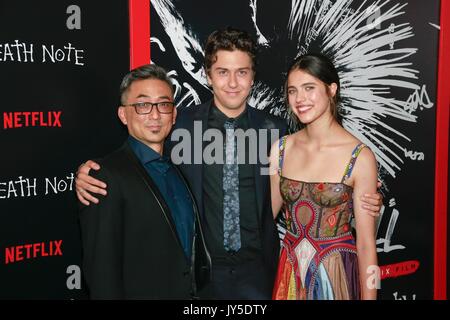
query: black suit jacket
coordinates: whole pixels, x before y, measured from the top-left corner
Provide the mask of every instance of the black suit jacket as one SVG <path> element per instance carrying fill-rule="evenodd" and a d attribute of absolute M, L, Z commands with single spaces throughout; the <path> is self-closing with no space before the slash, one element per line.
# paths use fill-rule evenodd
<path fill-rule="evenodd" d="M 83 248 L 83 265 L 85 278 L 92 299 L 190 299 L 208 281 L 210 268 L 210 258 L 205 245 L 197 209 L 194 204 L 195 220 L 195 234 L 192 260 L 187 262 L 168 206 L 157 187 L 126 142 L 122 147 L 99 161 L 101 169 L 91 175 L 106 182 L 108 186 L 108 193 L 105 197 L 101 196 L 100 203 L 81 207 L 80 218 Z"/>
<path fill-rule="evenodd" d="M 269 175 L 261 175 L 261 169 L 269 167 L 268 160 L 266 164 L 261 163 L 258 156 L 258 163 L 253 166 L 255 177 L 256 194 L 259 228 L 262 240 L 263 258 L 271 276 L 274 280 L 278 261 L 279 249 L 279 239 L 271 208 L 270 185 L 270 180 Z M 179 151 L 178 142 L 183 143 L 183 138 L 184 134 L 182 130 L 186 130 L 195 142 L 202 141 L 203 134 L 207 129 L 208 117 L 212 101 L 197 106 L 180 109 L 172 133 L 166 141 L 165 153 L 173 159 L 172 150 L 176 153 Z M 180 163 L 179 168 L 185 176 L 190 186 L 199 207 L 201 220 L 205 218 L 205 214 L 203 206 L 203 166 L 201 162 L 197 163 L 200 157 L 199 152 L 203 153 L 204 148 L 209 142 L 202 143 L 200 148 L 193 143 L 187 144 L 190 148 L 191 163 Z M 278 134 L 280 138 L 287 133 L 287 123 L 281 119 L 271 115 L 266 112 L 247 106 L 248 114 L 249 127 L 256 130 L 263 129 L 278 129 Z M 275 131 L 268 130 L 265 143 L 258 144 L 258 155 L 260 155 L 260 146 L 265 148 L 262 152 L 269 156 L 272 138 L 275 133 L 274 139 L 278 138 Z M 180 141 L 171 141 L 175 138 Z"/>

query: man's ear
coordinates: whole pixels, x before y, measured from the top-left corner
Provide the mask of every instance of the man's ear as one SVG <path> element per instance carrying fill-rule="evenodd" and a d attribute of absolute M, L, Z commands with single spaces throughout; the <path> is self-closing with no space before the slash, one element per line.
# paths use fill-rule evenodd
<path fill-rule="evenodd" d="M 174 125 L 176 121 L 177 114 L 177 110 L 176 106 L 174 106 L 173 115 L 172 121 L 172 125 Z"/>
<path fill-rule="evenodd" d="M 118 111 L 118 116 L 121 121 L 124 125 L 127 125 L 127 120 L 125 112 L 125 107 L 119 106 Z"/>
<path fill-rule="evenodd" d="M 208 87 L 209 85 L 211 88 L 212 84 L 212 81 L 210 75 L 210 71 L 208 70 L 206 70 L 205 73 L 207 80 Z"/>

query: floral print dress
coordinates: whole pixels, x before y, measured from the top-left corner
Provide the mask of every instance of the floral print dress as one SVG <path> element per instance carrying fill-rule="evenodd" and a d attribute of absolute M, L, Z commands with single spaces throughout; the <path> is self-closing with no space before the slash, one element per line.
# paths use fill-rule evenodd
<path fill-rule="evenodd" d="M 351 221 L 353 217 L 352 198 L 353 188 L 344 183 L 350 176 L 357 157 L 365 145 L 360 143 L 354 150 L 341 182 L 339 183 L 297 181 L 283 176 L 282 168 L 285 147 L 287 135 L 280 140 L 280 156 L 279 163 L 280 189 L 283 200 L 283 215 L 286 222 L 286 232 L 282 242 L 278 269 L 272 299 L 324 300 L 343 300 L 360 299 L 361 292 L 355 239 L 351 231 Z"/>

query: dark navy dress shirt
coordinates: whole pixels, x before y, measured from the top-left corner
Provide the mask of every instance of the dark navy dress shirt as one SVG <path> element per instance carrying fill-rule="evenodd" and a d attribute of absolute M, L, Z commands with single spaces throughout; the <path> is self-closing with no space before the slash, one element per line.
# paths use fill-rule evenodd
<path fill-rule="evenodd" d="M 160 192 L 163 196 L 170 210 L 181 243 L 186 256 L 189 261 L 192 253 L 192 247 L 194 227 L 194 215 L 192 199 L 188 190 L 185 184 L 168 157 L 162 156 L 151 148 L 129 135 L 128 142 L 134 152 L 152 179 L 158 187 Z"/>

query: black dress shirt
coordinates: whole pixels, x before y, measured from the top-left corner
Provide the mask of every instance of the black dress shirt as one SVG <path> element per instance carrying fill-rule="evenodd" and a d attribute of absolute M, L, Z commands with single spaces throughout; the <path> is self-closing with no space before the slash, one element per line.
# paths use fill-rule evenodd
<path fill-rule="evenodd" d="M 203 164 L 204 183 L 203 188 L 205 216 L 205 233 L 206 241 L 212 257 L 213 264 L 226 265 L 231 265 L 242 262 L 255 260 L 261 257 L 261 243 L 258 225 L 258 218 L 256 204 L 256 195 L 254 171 L 253 164 L 249 164 L 249 142 L 246 138 L 245 149 L 245 164 L 239 164 L 239 192 L 240 214 L 241 248 L 235 253 L 229 253 L 224 249 L 223 228 L 223 163 L 207 164 Z M 212 104 L 208 119 L 208 129 L 218 129 L 225 135 L 224 122 L 234 120 L 229 118 L 224 114 L 213 104 Z M 245 130 L 249 129 L 248 120 L 248 112 L 246 110 L 235 119 L 235 128 Z"/>

